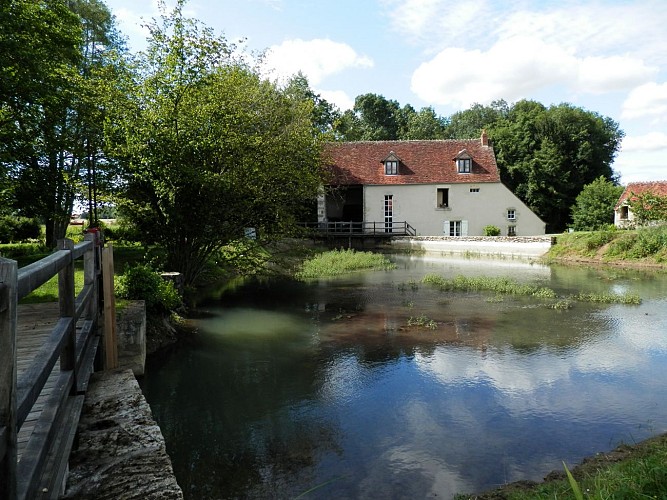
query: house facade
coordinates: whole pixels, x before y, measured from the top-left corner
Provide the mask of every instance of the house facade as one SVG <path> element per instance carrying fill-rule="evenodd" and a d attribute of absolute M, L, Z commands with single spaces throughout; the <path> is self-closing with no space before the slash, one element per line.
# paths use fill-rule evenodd
<path fill-rule="evenodd" d="M 660 196 L 667 196 L 667 181 L 654 181 L 650 182 L 639 182 L 629 183 L 625 188 L 614 208 L 614 223 L 616 227 L 625 228 L 634 227 L 635 223 L 635 218 L 631 208 L 630 204 L 636 196 L 640 196 L 646 193 L 651 193 Z"/>
<path fill-rule="evenodd" d="M 318 205 L 319 222 L 363 222 L 367 225 L 371 221 L 385 227 L 390 233 L 393 223 L 407 222 L 421 236 L 482 236 L 484 226 L 493 225 L 501 229 L 501 235 L 516 236 L 529 236 L 545 234 L 545 223 L 538 217 L 501 182 L 494 153 L 484 132 L 479 140 L 376 141 L 333 143 L 328 146 L 326 152 L 333 179 L 330 190 L 321 196 Z"/>

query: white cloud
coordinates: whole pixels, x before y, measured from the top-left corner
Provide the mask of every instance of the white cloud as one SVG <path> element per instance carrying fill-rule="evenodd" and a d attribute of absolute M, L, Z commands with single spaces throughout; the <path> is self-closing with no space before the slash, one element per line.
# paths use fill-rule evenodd
<path fill-rule="evenodd" d="M 623 104 L 622 118 L 630 119 L 648 117 L 654 117 L 658 121 L 663 120 L 667 113 L 667 83 L 659 84 L 651 81 L 632 90 Z"/>
<path fill-rule="evenodd" d="M 488 103 L 496 99 L 505 99 L 511 101 L 526 97 L 551 85 L 562 85 L 572 92 L 597 93 L 626 88 L 636 85 L 654 74 L 655 70 L 634 59 L 619 56 L 578 58 L 564 48 L 535 38 L 515 37 L 499 41 L 487 51 L 450 48 L 442 51 L 429 61 L 421 64 L 413 74 L 411 88 L 420 98 L 432 103 L 465 107 L 475 102 Z"/>
<path fill-rule="evenodd" d="M 642 136 L 629 136 L 623 139 L 622 146 L 622 150 L 625 152 L 638 152 L 659 151 L 661 150 L 667 153 L 667 133 L 661 132 L 652 132 Z"/>
<path fill-rule="evenodd" d="M 318 89 L 314 91 L 320 95 L 328 102 L 334 104 L 342 111 L 348 110 L 353 108 L 354 104 L 354 98 L 350 97 L 346 92 L 339 90 L 322 90 Z"/>
<path fill-rule="evenodd" d="M 347 44 L 325 39 L 315 39 L 307 41 L 299 39 L 285 41 L 281 44 L 270 47 L 267 52 L 265 62 L 267 70 L 275 72 L 279 78 L 286 78 L 301 71 L 308 79 L 310 84 L 314 86 L 318 85 L 327 77 L 341 72 L 349 68 L 368 68 L 373 66 L 373 62 L 370 58 L 357 54 L 355 50 Z"/>

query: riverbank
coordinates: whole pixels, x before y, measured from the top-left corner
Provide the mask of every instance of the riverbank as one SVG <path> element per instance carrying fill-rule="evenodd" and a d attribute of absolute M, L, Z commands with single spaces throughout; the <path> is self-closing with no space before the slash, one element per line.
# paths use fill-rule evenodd
<path fill-rule="evenodd" d="M 633 445 L 621 445 L 611 451 L 586 458 L 570 471 L 586 498 L 664 498 L 667 493 L 667 432 Z M 522 481 L 511 483 L 490 491 L 472 495 L 461 494 L 456 497 L 457 500 L 518 500 L 555 498 L 560 499 L 576 498 L 566 475 L 565 469 L 553 471 L 547 475 L 541 483 Z"/>

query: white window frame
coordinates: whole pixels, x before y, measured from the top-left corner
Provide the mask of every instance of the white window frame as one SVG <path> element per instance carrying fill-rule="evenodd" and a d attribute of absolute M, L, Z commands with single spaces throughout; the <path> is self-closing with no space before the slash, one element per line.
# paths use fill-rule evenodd
<path fill-rule="evenodd" d="M 507 220 L 514 221 L 517 219 L 516 209 L 507 209 L 507 214 L 506 212 Z"/>
<path fill-rule="evenodd" d="M 471 173 L 472 167 L 472 159 L 470 158 L 458 158 L 457 161 L 457 169 L 458 173 L 468 174 Z"/>
<path fill-rule="evenodd" d="M 385 175 L 398 175 L 399 163 L 397 160 L 386 160 L 385 163 Z"/>
<path fill-rule="evenodd" d="M 445 236 L 458 237 L 463 237 L 468 236 L 468 220 L 457 220 L 449 221 L 447 220 L 443 222 L 443 232 Z"/>

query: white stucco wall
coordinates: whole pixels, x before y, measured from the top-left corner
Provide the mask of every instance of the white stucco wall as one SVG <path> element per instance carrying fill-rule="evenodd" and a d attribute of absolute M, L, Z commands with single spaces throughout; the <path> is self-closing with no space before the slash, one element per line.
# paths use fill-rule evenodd
<path fill-rule="evenodd" d="M 545 233 L 545 223 L 541 220 L 502 183 L 488 183 L 470 184 L 459 184 L 380 185 L 364 185 L 364 221 L 384 221 L 384 205 L 385 195 L 393 195 L 393 221 L 398 222 L 406 221 L 416 229 L 418 235 L 443 236 L 444 221 L 467 221 L 468 236 L 481 236 L 485 225 L 496 225 L 501 231 L 501 235 L 508 235 L 508 226 L 515 226 L 516 236 L 540 235 Z M 438 208 L 437 203 L 437 188 L 449 188 L 449 202 L 447 208 Z M 510 208 L 515 211 L 516 221 L 507 220 L 507 212 Z M 480 192 L 471 192 L 470 188 L 478 188 Z"/>

